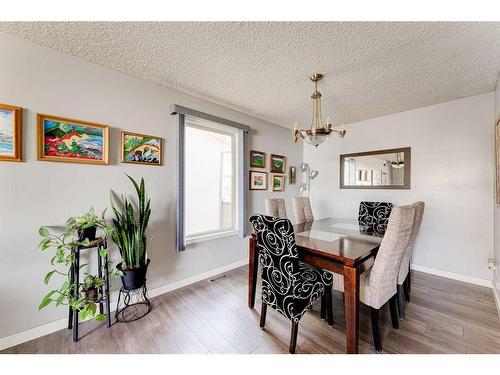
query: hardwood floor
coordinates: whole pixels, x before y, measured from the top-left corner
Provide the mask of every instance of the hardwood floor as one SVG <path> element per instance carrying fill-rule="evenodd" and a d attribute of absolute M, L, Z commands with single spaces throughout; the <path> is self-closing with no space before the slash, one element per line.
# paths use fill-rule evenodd
<path fill-rule="evenodd" d="M 203 281 L 152 299 L 152 312 L 144 318 L 132 323 L 116 323 L 108 330 L 102 323 L 88 322 L 81 325 L 81 340 L 77 343 L 72 343 L 70 330 L 62 330 L 3 351 L 2 353 L 287 353 L 290 334 L 290 322 L 273 310 L 268 308 L 265 330 L 259 328 L 260 303 L 256 302 L 255 309 L 248 309 L 246 283 L 247 267 L 243 267 L 227 273 L 231 276 L 214 283 Z M 412 271 L 411 303 L 406 305 L 406 320 L 400 322 L 400 330 L 392 330 L 388 307 L 384 307 L 381 313 L 381 334 L 384 353 L 500 353 L 500 324 L 491 289 Z M 341 293 L 334 292 L 334 326 L 330 327 L 320 319 L 319 304 L 301 319 L 297 344 L 297 353 L 345 353 L 344 317 Z M 360 321 L 360 353 L 374 353 L 371 331 L 369 309 L 362 305 Z"/>

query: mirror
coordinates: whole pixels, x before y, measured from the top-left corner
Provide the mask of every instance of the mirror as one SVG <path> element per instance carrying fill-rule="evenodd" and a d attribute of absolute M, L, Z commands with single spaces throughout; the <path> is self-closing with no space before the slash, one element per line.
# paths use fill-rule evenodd
<path fill-rule="evenodd" d="M 411 147 L 405 148 L 391 149 L 340 155 L 340 189 L 410 189 Z"/>

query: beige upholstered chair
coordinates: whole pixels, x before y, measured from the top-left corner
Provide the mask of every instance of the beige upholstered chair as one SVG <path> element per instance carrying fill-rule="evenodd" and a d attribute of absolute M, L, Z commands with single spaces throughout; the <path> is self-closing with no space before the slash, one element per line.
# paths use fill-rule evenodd
<path fill-rule="evenodd" d="M 417 234 L 418 234 L 422 220 L 423 214 L 425 207 L 425 202 L 419 201 L 412 204 L 415 208 L 415 218 L 409 242 L 406 248 L 402 258 L 397 281 L 397 298 L 399 314 L 400 319 L 403 320 L 405 316 L 403 295 L 409 303 L 410 299 L 411 277 L 410 270 L 410 260 Z"/>
<path fill-rule="evenodd" d="M 360 275 L 360 301 L 371 307 L 371 319 L 373 336 L 375 348 L 379 353 L 382 349 L 380 334 L 380 323 L 379 310 L 388 300 L 390 304 L 391 319 L 394 328 L 398 329 L 398 322 L 396 296 L 396 284 L 401 260 L 409 242 L 413 225 L 415 214 L 415 208 L 413 205 L 394 207 L 389 218 L 389 222 L 374 263 L 373 267 Z M 338 274 L 334 274 L 333 284 L 333 288 L 343 292 L 344 290 L 343 276 Z"/>
<path fill-rule="evenodd" d="M 275 198 L 271 199 L 266 199 L 265 202 L 265 213 L 267 216 L 271 216 L 271 217 L 284 219 L 287 218 L 287 214 L 284 199 L 278 198 Z"/>
<path fill-rule="evenodd" d="M 295 224 L 308 223 L 314 221 L 314 217 L 312 211 L 309 199 L 308 197 L 294 197 L 292 200 L 292 205 L 294 216 Z"/>

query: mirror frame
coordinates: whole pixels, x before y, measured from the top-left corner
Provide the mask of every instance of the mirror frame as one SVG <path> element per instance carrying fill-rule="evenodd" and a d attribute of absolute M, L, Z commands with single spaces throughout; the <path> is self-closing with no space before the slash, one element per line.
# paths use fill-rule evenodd
<path fill-rule="evenodd" d="M 379 150 L 346 154 L 340 154 L 340 189 L 398 189 L 396 190 L 405 189 L 410 189 L 411 187 L 410 180 L 411 182 L 411 147 L 407 147 L 401 148 Z M 381 154 L 389 154 L 392 153 L 404 153 L 404 185 L 390 185 L 370 186 L 362 185 L 364 186 L 348 185 L 344 185 L 344 162 L 346 157 L 367 156 Z"/>

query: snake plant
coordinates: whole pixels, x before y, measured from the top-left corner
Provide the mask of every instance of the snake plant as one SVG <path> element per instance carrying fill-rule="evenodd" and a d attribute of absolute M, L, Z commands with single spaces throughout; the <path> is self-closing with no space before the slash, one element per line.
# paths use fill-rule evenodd
<path fill-rule="evenodd" d="M 125 197 L 121 195 L 121 207 L 117 208 L 114 203 L 112 197 L 111 204 L 115 217 L 113 221 L 115 229 L 112 234 L 113 240 L 119 248 L 123 262 L 122 269 L 129 269 L 138 268 L 146 265 L 148 257 L 147 252 L 147 239 L 146 232 L 151 212 L 150 205 L 150 200 L 146 194 L 144 178 L 141 178 L 140 185 L 131 177 L 127 175 L 133 184 L 137 194 L 138 202 L 138 211 L 136 212 L 134 205 Z"/>

